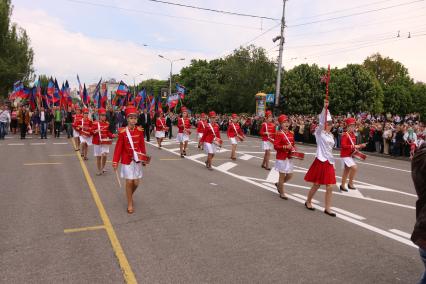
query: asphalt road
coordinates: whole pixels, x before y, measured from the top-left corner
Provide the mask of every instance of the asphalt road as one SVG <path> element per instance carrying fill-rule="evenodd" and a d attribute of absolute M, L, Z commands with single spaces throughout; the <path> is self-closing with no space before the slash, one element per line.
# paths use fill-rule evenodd
<path fill-rule="evenodd" d="M 424 269 L 416 248 L 409 239 L 415 220 L 415 192 L 411 181 L 409 162 L 370 156 L 365 163 L 359 163 L 359 172 L 356 184 L 357 190 L 339 194 L 337 187 L 333 195 L 333 205 L 339 217 L 331 218 L 322 213 L 324 194 L 320 191 L 315 197 L 317 210 L 313 212 L 304 209 L 303 202 L 310 185 L 302 180 L 314 158 L 315 146 L 298 146 L 306 155 L 305 161 L 296 161 L 296 170 L 293 178 L 285 188 L 290 198 L 287 202 L 279 198 L 273 185 L 277 177 L 276 171 L 268 172 L 260 167 L 262 154 L 259 140 L 251 137 L 239 145 L 238 161 L 230 161 L 229 143 L 225 137 L 224 146 L 213 162 L 215 169 L 211 172 L 204 167 L 205 154 L 192 142 L 185 160 L 178 155 L 178 144 L 173 140 L 166 142 L 162 151 L 149 144 L 148 150 L 153 162 L 144 169 L 144 179 L 135 196 L 135 214 L 127 215 L 124 190 L 119 188 L 110 164 L 105 175 L 96 177 L 92 146 L 89 161 L 82 163 L 73 149 L 71 141 L 63 138 L 43 140 L 35 138 L 23 140 L 12 137 L 0 142 L 0 233 L 0 283 L 122 283 L 130 279 L 128 272 L 132 273 L 138 283 L 416 283 Z M 337 176 L 342 175 L 338 161 Z M 88 178 L 84 173 L 84 168 L 88 169 Z"/>

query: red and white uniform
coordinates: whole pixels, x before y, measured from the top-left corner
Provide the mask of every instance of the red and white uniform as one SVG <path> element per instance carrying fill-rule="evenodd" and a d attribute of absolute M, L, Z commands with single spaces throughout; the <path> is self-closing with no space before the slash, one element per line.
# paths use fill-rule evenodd
<path fill-rule="evenodd" d="M 227 135 L 232 145 L 233 144 L 238 144 L 237 140 L 238 136 L 243 137 L 244 137 L 244 134 L 241 128 L 239 123 L 235 123 L 231 121 L 229 124 L 227 132 Z"/>
<path fill-rule="evenodd" d="M 204 144 L 204 148 L 207 154 L 215 154 L 217 150 L 216 144 L 212 142 L 216 139 L 221 139 L 219 125 L 216 123 L 207 123 L 206 126 L 205 130 L 202 137 L 201 138 L 200 142 Z"/>
<path fill-rule="evenodd" d="M 81 123 L 82 117 L 83 119 L 83 114 L 74 114 L 73 117 L 73 125 L 72 123 L 73 131 L 73 137 L 79 137 L 80 134 L 79 131 L 75 125 L 80 125 Z"/>
<path fill-rule="evenodd" d="M 295 144 L 294 135 L 292 131 L 287 131 L 285 132 L 281 130 L 277 132 L 275 137 L 274 144 L 274 148 L 276 151 L 276 159 L 275 168 L 278 172 L 288 174 L 293 172 L 294 165 L 292 160 L 290 156 L 292 149 L 284 149 L 285 146 L 290 145 L 295 149 Z"/>
<path fill-rule="evenodd" d="M 336 183 L 334 164 L 335 162 L 332 151 L 334 146 L 334 137 L 331 133 L 327 133 L 324 129 L 325 117 L 325 110 L 324 108 L 319 117 L 319 124 L 316 128 L 314 132 L 316 140 L 317 145 L 316 158 L 310 167 L 305 177 L 305 181 L 323 185 L 332 184 Z M 328 111 L 327 119 L 327 120 L 331 120 L 331 116 Z"/>
<path fill-rule="evenodd" d="M 80 143 L 87 143 L 87 145 L 92 145 L 92 125 L 93 121 L 88 118 L 86 118 L 82 117 L 82 119 L 74 124 L 73 125 L 79 132 Z"/>
<path fill-rule="evenodd" d="M 141 162 L 137 154 L 138 153 L 146 154 L 146 151 L 144 137 L 144 131 L 142 127 L 134 127 L 133 131 L 129 127 L 124 127 L 119 129 L 118 138 L 115 148 L 113 158 L 113 166 L 117 166 L 120 161 L 122 165 L 121 170 L 121 177 L 127 179 L 138 179 L 143 177 Z"/>
<path fill-rule="evenodd" d="M 197 131 L 198 137 L 200 140 L 205 130 L 207 123 L 207 122 L 200 120 L 199 122 L 198 120 L 197 127 Z"/>
<path fill-rule="evenodd" d="M 181 143 L 187 141 L 189 141 L 189 137 L 190 133 L 191 123 L 189 119 L 190 118 L 186 118 L 180 117 L 182 118 L 178 118 L 178 122 L 177 124 L 178 130 L 177 139 L 176 137 L 177 142 Z"/>
<path fill-rule="evenodd" d="M 158 138 L 163 138 L 165 137 L 166 121 L 164 117 L 163 116 L 156 118 L 155 129 L 155 137 Z"/>
<path fill-rule="evenodd" d="M 263 122 L 260 130 L 260 134 L 262 138 L 262 149 L 263 151 L 272 150 L 273 148 L 273 140 L 275 136 L 276 130 L 275 124 L 271 122 Z"/>
<path fill-rule="evenodd" d="M 94 145 L 94 156 L 102 156 L 102 154 L 106 154 L 109 153 L 109 145 L 112 144 L 112 138 L 115 136 L 110 132 L 109 127 L 109 123 L 105 121 L 106 122 L 99 121 L 95 121 L 92 125 L 92 134 L 93 132 L 92 142 Z"/>
<path fill-rule="evenodd" d="M 347 167 L 351 167 L 357 165 L 352 157 L 352 154 L 355 150 L 355 145 L 356 137 L 354 133 L 352 132 L 346 132 L 342 135 L 341 140 L 341 147 L 340 158 L 341 156 L 343 162 Z"/>

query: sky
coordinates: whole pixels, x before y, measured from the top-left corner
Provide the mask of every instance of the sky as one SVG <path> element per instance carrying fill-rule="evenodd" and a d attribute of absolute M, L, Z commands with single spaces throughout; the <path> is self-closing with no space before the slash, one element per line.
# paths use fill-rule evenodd
<path fill-rule="evenodd" d="M 72 87 L 76 87 L 76 74 L 87 84 L 96 83 L 100 78 L 122 80 L 129 84 L 150 78 L 169 79 L 170 63 L 157 55 L 173 59 L 186 58 L 173 64 L 173 73 L 178 73 L 181 68 L 189 65 L 192 59 L 212 59 L 226 56 L 240 46 L 251 44 L 265 48 L 270 58 L 276 61 L 278 49 L 271 39 L 279 35 L 283 0 L 170 0 L 170 2 L 267 17 L 274 20 L 221 14 L 170 5 L 144 0 L 11 0 L 14 6 L 12 20 L 27 31 L 35 53 L 34 64 L 36 73 L 55 77 L 60 81 L 69 80 Z M 343 67 L 351 63 L 362 63 L 366 57 L 377 52 L 401 62 L 408 68 L 410 76 L 416 81 L 426 82 L 426 0 L 361 0 L 357 1 L 341 0 L 294 0 L 286 2 L 286 21 L 283 66 L 287 70 L 301 63 L 315 64 L 325 67 L 329 64 L 333 67 Z"/>

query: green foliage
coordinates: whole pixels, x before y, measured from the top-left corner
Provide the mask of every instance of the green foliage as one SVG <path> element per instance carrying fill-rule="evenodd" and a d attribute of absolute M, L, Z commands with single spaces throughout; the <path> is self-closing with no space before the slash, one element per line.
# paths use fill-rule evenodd
<path fill-rule="evenodd" d="M 147 94 L 152 94 L 156 96 L 160 94 L 162 88 L 167 88 L 169 87 L 169 83 L 168 80 L 162 80 L 150 79 L 143 81 L 137 86 L 137 88 L 138 92 L 144 88 L 146 89 Z M 130 86 L 130 89 L 133 93 L 133 86 Z"/>
<path fill-rule="evenodd" d="M 411 92 L 412 96 L 413 108 L 415 111 L 420 113 L 421 120 L 426 123 L 426 84 L 424 83 L 419 82 L 417 83 L 412 85 Z"/>
<path fill-rule="evenodd" d="M 11 0 L 2 0 L 0 3 L 0 96 L 5 97 L 12 88 L 15 81 L 22 80 L 27 83 L 33 80 L 33 66 L 32 68 L 34 52 L 30 46 L 30 41 L 25 30 L 21 29 L 17 25 L 10 22 L 10 18 L 12 11 Z"/>
<path fill-rule="evenodd" d="M 375 76 L 382 86 L 386 86 L 401 80 L 409 80 L 408 69 L 399 62 L 392 59 L 388 57 L 383 58 L 379 53 L 377 53 L 370 56 L 365 60 L 363 64 L 365 68 L 375 75 Z"/>

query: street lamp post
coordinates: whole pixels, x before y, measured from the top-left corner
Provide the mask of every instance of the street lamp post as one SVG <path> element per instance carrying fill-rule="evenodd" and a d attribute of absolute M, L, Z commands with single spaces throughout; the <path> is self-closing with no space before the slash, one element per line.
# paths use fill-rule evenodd
<path fill-rule="evenodd" d="M 138 77 L 144 75 L 141 73 L 137 75 L 132 77 L 126 73 L 123 75 L 133 78 L 134 88 L 134 93 L 133 91 L 134 95 L 135 98 L 136 94 L 135 92 L 136 90 L 135 79 Z"/>
<path fill-rule="evenodd" d="M 179 61 L 185 60 L 185 58 L 176 59 L 172 60 L 167 58 L 162 55 L 158 55 L 159 57 L 164 59 L 170 62 L 170 74 L 169 91 L 169 96 L 171 95 L 172 83 L 172 75 L 173 63 Z"/>

